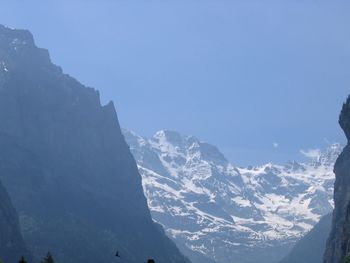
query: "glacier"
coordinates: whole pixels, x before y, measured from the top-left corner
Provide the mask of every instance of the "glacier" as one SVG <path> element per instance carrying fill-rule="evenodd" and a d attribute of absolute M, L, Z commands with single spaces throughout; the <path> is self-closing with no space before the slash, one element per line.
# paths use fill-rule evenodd
<path fill-rule="evenodd" d="M 164 227 L 169 237 L 173 239 L 181 250 L 195 263 L 213 262 L 222 263 L 232 262 L 245 263 L 263 262 L 271 263 L 280 261 L 300 238 L 310 231 L 322 216 L 333 210 L 333 187 L 334 181 L 333 164 L 343 148 L 341 144 L 332 144 L 321 154 L 304 162 L 288 162 L 283 165 L 270 163 L 254 167 L 240 167 L 229 162 L 216 146 L 201 141 L 193 136 L 186 136 L 174 131 L 161 130 L 149 139 L 127 130 L 123 130 L 124 136 L 137 163 L 142 179 L 143 187 L 153 219 Z"/>

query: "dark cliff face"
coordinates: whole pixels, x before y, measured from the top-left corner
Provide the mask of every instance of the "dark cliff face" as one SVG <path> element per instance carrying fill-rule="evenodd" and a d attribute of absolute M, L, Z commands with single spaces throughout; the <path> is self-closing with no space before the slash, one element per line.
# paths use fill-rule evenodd
<path fill-rule="evenodd" d="M 339 263 L 344 257 L 350 253 L 350 147 L 349 143 L 350 135 L 350 96 L 343 106 L 339 119 L 339 123 L 345 134 L 348 140 L 348 143 L 339 157 L 336 162 L 334 169 L 336 175 L 336 179 L 334 189 L 334 197 L 335 207 L 333 215 L 332 227 L 330 235 L 328 239 L 324 259 L 324 263 Z"/>
<path fill-rule="evenodd" d="M 308 234 L 303 237 L 293 248 L 292 251 L 279 263 L 321 263 L 323 256 L 327 239 L 331 228 L 332 214 L 328 214 L 321 218 L 321 219 Z"/>
<path fill-rule="evenodd" d="M 115 259 L 114 254 L 117 249 L 126 262 L 142 262 L 153 256 L 157 262 L 188 262 L 179 252 L 175 246 L 152 221 L 142 189 L 141 180 L 137 167 L 121 132 L 113 103 L 101 107 L 98 91 L 85 87 L 69 76 L 62 73 L 60 68 L 52 64 L 47 51 L 36 47 L 31 34 L 27 31 L 13 30 L 0 26 L 0 176 L 8 190 L 19 213 L 25 241 L 37 259 L 50 250 L 59 262 L 110 262 Z"/>
<path fill-rule="evenodd" d="M 17 214 L 11 203 L 10 199 L 5 189 L 0 182 L 0 260 L 3 260 L 4 262 L 11 263 L 17 262 L 17 261 L 21 256 L 25 256 L 29 260 L 31 260 L 31 256 L 27 250 L 24 243 L 23 239 L 21 235 L 19 223 Z"/>

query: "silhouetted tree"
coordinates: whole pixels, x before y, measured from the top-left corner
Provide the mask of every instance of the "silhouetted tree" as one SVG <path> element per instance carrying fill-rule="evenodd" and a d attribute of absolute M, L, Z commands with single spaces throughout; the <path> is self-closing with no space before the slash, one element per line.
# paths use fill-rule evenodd
<path fill-rule="evenodd" d="M 19 261 L 19 263 L 27 263 L 27 262 L 23 256 L 22 256 Z"/>
<path fill-rule="evenodd" d="M 147 263 L 154 263 L 156 262 L 152 259 L 148 259 Z"/>
<path fill-rule="evenodd" d="M 41 263 L 54 263 L 53 257 L 52 256 L 50 252 L 48 252 L 46 256 Z"/>

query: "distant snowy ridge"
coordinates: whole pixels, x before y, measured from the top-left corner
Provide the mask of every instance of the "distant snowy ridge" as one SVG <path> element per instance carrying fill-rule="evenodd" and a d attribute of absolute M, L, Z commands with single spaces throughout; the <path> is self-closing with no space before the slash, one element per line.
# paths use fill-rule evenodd
<path fill-rule="evenodd" d="M 230 164 L 217 147 L 203 142 L 192 136 L 184 136 L 174 131 L 159 131 L 149 140 L 125 129 L 124 135 L 137 162 L 143 181 L 143 187 L 154 220 L 163 225 L 169 236 L 173 238 L 179 247 L 195 262 L 203 262 L 203 257 L 212 262 L 224 263 L 229 262 L 260 262 L 273 263 L 281 259 L 298 239 L 306 233 L 319 221 L 320 217 L 330 212 L 333 207 L 333 186 L 334 180 L 333 165 L 343 146 L 335 144 L 306 163 L 291 162 L 283 165 L 268 164 L 256 167 L 240 168 Z"/>

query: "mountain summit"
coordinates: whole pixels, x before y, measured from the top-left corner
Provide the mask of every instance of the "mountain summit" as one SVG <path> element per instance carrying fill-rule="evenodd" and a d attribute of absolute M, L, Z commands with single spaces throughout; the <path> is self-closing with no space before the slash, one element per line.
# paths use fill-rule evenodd
<path fill-rule="evenodd" d="M 241 168 L 229 163 L 219 149 L 192 136 L 185 136 L 173 131 L 160 131 L 150 138 L 146 138 L 125 130 L 124 135 L 137 162 L 143 181 L 143 186 L 153 218 L 163 225 L 169 235 L 193 262 L 216 262 L 220 263 L 233 262 L 264 262 L 268 263 L 277 262 L 283 258 L 295 243 L 315 225 L 321 217 L 332 211 L 333 207 L 332 197 L 334 180 L 333 163 L 343 148 L 338 144 L 331 145 L 325 152 L 305 163 L 290 162 L 285 165 L 266 164 L 261 166 Z"/>
<path fill-rule="evenodd" d="M 189 262 L 166 236 L 161 227 L 153 222 L 142 189 L 141 179 L 135 162 L 121 132 L 113 103 L 101 106 L 98 91 L 84 86 L 71 77 L 63 73 L 61 68 L 51 63 L 48 51 L 35 46 L 32 35 L 26 30 L 15 30 L 0 26 L 0 177 L 7 189 L 19 214 L 24 238 L 37 261 L 50 251 L 58 262 L 72 263 L 81 262 L 112 262 L 115 258 L 115 251 L 118 250 L 122 259 L 130 263 L 143 262 L 151 257 L 160 263 L 185 263 Z"/>

